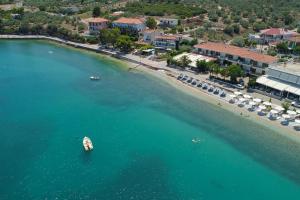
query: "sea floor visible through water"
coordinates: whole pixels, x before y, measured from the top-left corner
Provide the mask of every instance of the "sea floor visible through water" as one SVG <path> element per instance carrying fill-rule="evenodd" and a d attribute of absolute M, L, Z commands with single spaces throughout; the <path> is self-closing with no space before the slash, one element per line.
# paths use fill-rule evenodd
<path fill-rule="evenodd" d="M 261 125 L 235 115 L 223 109 L 187 95 L 156 78 L 140 73 L 134 73 L 118 62 L 108 58 L 41 41 L 0 40 L 0 136 L 4 141 L 0 147 L 0 199 L 108 199 L 112 200 L 129 199 L 171 199 L 190 200 L 207 199 L 211 200 L 228 199 L 250 200 L 257 199 L 300 199 L 300 143 Z M 94 151 L 84 152 L 82 145 L 83 136 L 90 136 L 94 145 Z M 89 81 L 91 75 L 101 75 L 101 81 Z M 195 138 L 200 141 L 196 143 L 191 141 Z"/>

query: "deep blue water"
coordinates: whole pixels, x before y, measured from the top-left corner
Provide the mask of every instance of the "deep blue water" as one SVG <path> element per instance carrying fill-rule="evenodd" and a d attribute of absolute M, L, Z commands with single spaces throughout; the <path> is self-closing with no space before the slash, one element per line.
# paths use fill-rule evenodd
<path fill-rule="evenodd" d="M 140 73 L 131 72 L 117 62 L 97 55 L 38 41 L 2 41 L 0 43 L 0 135 L 3 141 L 0 147 L 0 199 L 92 199 L 127 200 L 178 199 L 182 200 L 203 199 L 216 200 L 223 199 L 240 200 L 273 199 L 300 199 L 300 144 L 280 135 L 272 130 L 241 118 L 210 104 L 197 100 L 178 91 L 163 82 Z M 94 144 L 94 151 L 87 153 L 82 149 L 82 139 L 85 135 L 90 136 Z M 89 81 L 89 75 L 100 74 L 103 80 L 96 82 Z M 200 138 L 201 142 L 195 145 L 191 140 L 195 137 Z"/>

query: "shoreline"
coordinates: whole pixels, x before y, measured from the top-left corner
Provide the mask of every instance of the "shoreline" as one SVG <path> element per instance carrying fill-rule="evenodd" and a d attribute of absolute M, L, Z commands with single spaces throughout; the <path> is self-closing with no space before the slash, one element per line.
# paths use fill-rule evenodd
<path fill-rule="evenodd" d="M 255 123 L 259 124 L 267 128 L 291 139 L 295 140 L 300 143 L 300 134 L 290 126 L 283 126 L 277 121 L 272 121 L 265 117 L 258 116 L 256 112 L 248 112 L 245 108 L 241 108 L 222 99 L 198 89 L 182 83 L 181 81 L 177 80 L 177 74 L 176 74 L 170 70 L 168 70 L 153 66 L 140 62 L 122 56 L 118 56 L 116 52 L 114 52 L 102 49 L 99 49 L 97 45 L 89 45 L 76 43 L 68 41 L 62 40 L 58 38 L 43 36 L 29 36 L 9 35 L 11 36 L 4 35 L 0 35 L 0 39 L 7 40 L 39 40 L 61 45 L 68 47 L 73 48 L 87 52 L 93 52 L 97 56 L 101 56 L 109 59 L 114 62 L 118 62 L 119 65 L 125 66 L 129 70 L 133 72 L 135 71 L 148 74 L 152 76 L 161 80 L 172 87 L 184 93 L 197 99 L 218 107 L 220 109 L 228 111 L 238 116 L 251 121 Z"/>

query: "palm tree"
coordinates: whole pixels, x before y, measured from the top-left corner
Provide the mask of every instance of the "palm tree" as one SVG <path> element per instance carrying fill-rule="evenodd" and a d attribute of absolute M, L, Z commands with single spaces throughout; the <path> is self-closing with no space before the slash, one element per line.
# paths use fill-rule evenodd
<path fill-rule="evenodd" d="M 191 62 L 192 62 L 187 55 L 185 55 L 181 57 L 180 60 L 181 67 L 184 68 L 188 67 Z"/>

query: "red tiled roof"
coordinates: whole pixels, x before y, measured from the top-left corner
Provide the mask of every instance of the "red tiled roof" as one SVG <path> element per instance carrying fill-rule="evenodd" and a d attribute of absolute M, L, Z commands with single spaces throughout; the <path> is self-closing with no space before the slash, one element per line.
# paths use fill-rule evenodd
<path fill-rule="evenodd" d="M 272 56 L 266 55 L 251 51 L 245 48 L 235 47 L 237 46 L 228 45 L 220 43 L 215 43 L 210 42 L 206 43 L 195 45 L 196 48 L 199 48 L 213 51 L 218 52 L 220 52 L 232 55 L 238 56 L 244 58 L 252 59 L 252 60 L 264 63 L 273 63 L 277 61 L 277 58 Z"/>
<path fill-rule="evenodd" d="M 88 22 L 99 23 L 106 22 L 110 21 L 104 18 L 89 18 L 85 20 Z"/>
<path fill-rule="evenodd" d="M 155 39 L 171 40 L 177 40 L 177 37 L 172 35 L 159 35 L 161 36 L 156 36 Z"/>
<path fill-rule="evenodd" d="M 271 28 L 269 29 L 261 30 L 261 33 L 265 35 L 284 35 L 288 34 L 297 35 L 297 33 L 286 29 L 280 28 Z"/>
<path fill-rule="evenodd" d="M 128 18 L 122 17 L 117 20 L 113 22 L 115 23 L 126 24 L 135 24 L 133 25 L 143 24 L 143 21 L 141 19 L 135 18 Z"/>

